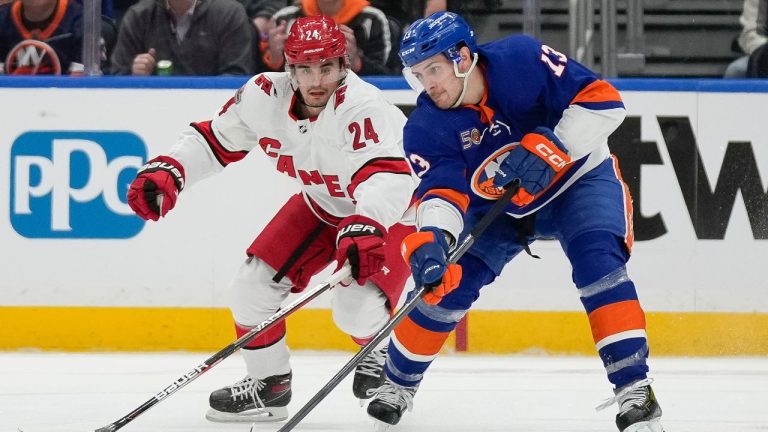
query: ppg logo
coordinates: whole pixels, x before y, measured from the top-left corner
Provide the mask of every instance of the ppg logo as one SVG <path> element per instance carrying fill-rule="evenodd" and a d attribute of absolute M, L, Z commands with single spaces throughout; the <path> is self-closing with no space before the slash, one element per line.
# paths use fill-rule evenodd
<path fill-rule="evenodd" d="M 136 134 L 126 132 L 51 131 L 47 132 L 27 132 L 18 137 L 11 147 L 11 168 L 10 217 L 13 228 L 21 235 L 28 238 L 129 238 L 134 236 L 144 227 L 144 221 L 135 217 L 128 205 L 122 200 L 131 181 L 146 159 L 146 145 Z"/>

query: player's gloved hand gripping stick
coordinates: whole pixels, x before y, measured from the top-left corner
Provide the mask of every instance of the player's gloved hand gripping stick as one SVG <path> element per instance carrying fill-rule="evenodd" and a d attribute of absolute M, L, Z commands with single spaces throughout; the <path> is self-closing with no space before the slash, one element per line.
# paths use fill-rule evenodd
<path fill-rule="evenodd" d="M 425 286 L 417 286 L 412 296 L 392 318 L 335 376 L 292 417 L 277 432 L 285 432 L 290 431 L 326 396 L 355 368 L 357 364 L 371 352 L 380 343 L 409 312 L 415 308 L 418 303 L 431 290 Z M 471 232 L 462 240 L 449 256 L 448 264 L 455 264 L 473 244 L 476 238 L 480 236 L 486 229 L 503 211 L 511 199 L 519 190 L 519 182 L 515 181 L 505 191 L 503 195 L 491 208 L 473 228 Z"/>
<path fill-rule="evenodd" d="M 325 291 L 330 289 L 341 282 L 351 278 L 351 269 L 346 265 L 329 277 L 327 281 L 313 288 L 300 297 L 265 320 L 232 343 L 189 371 L 134 410 L 118 420 L 110 424 L 96 430 L 96 432 L 110 432 L 118 430 L 155 405 L 191 382 L 223 360 L 247 344 L 259 335 L 266 331 L 309 302 Z"/>
<path fill-rule="evenodd" d="M 521 207 L 530 204 L 534 198 L 550 186 L 557 176 L 571 160 L 564 145 L 550 128 L 538 127 L 533 132 L 525 135 L 522 139 L 519 146 L 512 150 L 502 162 L 495 174 L 493 184 L 497 187 L 505 187 L 514 181 L 518 181 L 520 185 L 518 192 L 510 199 L 514 204 Z"/>

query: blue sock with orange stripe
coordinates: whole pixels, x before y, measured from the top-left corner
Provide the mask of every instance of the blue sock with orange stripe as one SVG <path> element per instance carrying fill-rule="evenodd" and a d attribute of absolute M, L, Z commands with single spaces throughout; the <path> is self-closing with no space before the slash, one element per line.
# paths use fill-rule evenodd
<path fill-rule="evenodd" d="M 649 354 L 645 326 L 645 316 L 638 299 L 634 284 L 628 277 L 625 266 L 629 256 L 620 238 L 608 231 L 593 231 L 581 235 L 569 242 L 566 249 L 573 268 L 573 279 L 579 291 L 582 303 L 588 315 L 594 341 L 607 373 L 609 381 L 618 388 L 637 380 L 645 378 L 648 371 L 647 360 Z"/>
<path fill-rule="evenodd" d="M 478 297 L 481 288 L 493 281 L 495 275 L 480 258 L 465 254 L 459 262 L 463 269 L 464 276 L 458 288 L 446 295 L 438 305 L 429 305 L 421 301 L 395 329 L 391 337 L 385 369 L 388 379 L 399 385 L 410 387 L 418 385 L 429 366 L 439 352 L 448 336 Z"/>

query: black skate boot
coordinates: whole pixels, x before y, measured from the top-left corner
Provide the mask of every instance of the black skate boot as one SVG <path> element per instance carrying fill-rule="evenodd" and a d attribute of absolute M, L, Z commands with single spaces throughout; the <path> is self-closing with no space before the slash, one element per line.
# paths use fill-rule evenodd
<path fill-rule="evenodd" d="M 372 397 L 372 391 L 370 395 L 368 390 L 373 390 L 379 388 L 384 382 L 384 364 L 386 360 L 387 350 L 386 344 L 383 348 L 373 351 L 365 357 L 361 361 L 356 368 L 353 380 L 353 392 L 356 397 L 361 400 L 361 406 L 363 400 L 368 399 Z"/>
<path fill-rule="evenodd" d="M 385 379 L 383 385 L 376 390 L 373 399 L 367 407 L 367 413 L 376 420 L 375 431 L 386 431 L 392 425 L 396 425 L 400 420 L 405 410 L 412 410 L 413 404 L 413 398 L 418 387 L 404 387 Z"/>
<path fill-rule="evenodd" d="M 286 407 L 291 399 L 291 373 L 283 375 L 276 375 L 261 379 L 255 379 L 248 376 L 234 384 L 212 392 L 209 398 L 210 408 L 206 415 L 207 420 L 218 422 L 253 422 L 278 421 L 286 419 L 288 415 Z"/>
<path fill-rule="evenodd" d="M 607 402 L 617 402 L 619 406 L 619 412 L 616 416 L 616 424 L 620 432 L 665 432 L 660 422 L 662 411 L 657 401 L 654 393 L 650 385 L 652 381 L 651 379 L 645 379 L 627 385 L 619 389 L 615 390 L 616 396 Z"/>

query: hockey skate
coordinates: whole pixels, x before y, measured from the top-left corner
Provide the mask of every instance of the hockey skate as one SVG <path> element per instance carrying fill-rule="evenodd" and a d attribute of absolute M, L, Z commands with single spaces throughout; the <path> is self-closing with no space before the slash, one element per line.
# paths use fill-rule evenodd
<path fill-rule="evenodd" d="M 390 426 L 395 425 L 399 422 L 405 410 L 412 410 L 413 406 L 413 398 L 418 387 L 404 387 L 385 379 L 383 385 L 375 390 L 374 398 L 368 406 L 367 413 L 375 419 L 374 432 L 383 432 L 388 430 Z"/>
<path fill-rule="evenodd" d="M 616 402 L 619 406 L 619 412 L 616 416 L 616 424 L 620 432 L 665 432 L 660 422 L 662 411 L 657 401 L 651 386 L 652 379 L 644 379 L 627 385 L 619 389 L 615 390 L 616 395 L 606 401 L 597 408 L 602 409 Z"/>
<path fill-rule="evenodd" d="M 291 373 L 283 375 L 276 375 L 261 379 L 255 379 L 249 376 L 232 385 L 217 390 L 211 393 L 209 400 L 210 408 L 206 415 L 207 420 L 217 422 L 264 422 L 285 420 L 288 416 L 287 406 L 291 398 Z"/>
<path fill-rule="evenodd" d="M 362 406 L 364 400 L 371 398 L 373 393 L 368 390 L 374 390 L 380 387 L 384 382 L 384 366 L 386 359 L 388 345 L 382 348 L 373 351 L 363 358 L 356 368 L 353 380 L 353 394 L 359 399 Z"/>

